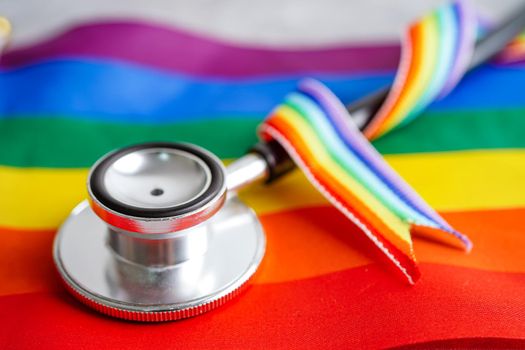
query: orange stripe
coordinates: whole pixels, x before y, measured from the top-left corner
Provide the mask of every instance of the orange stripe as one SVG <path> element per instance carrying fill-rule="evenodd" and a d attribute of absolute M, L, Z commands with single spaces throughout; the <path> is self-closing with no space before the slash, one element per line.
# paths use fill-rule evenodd
<path fill-rule="evenodd" d="M 352 225 L 345 220 L 333 207 L 299 209 L 289 212 L 262 216 L 262 220 L 268 234 L 267 264 L 258 282 L 271 282 L 307 278 L 362 265 L 374 261 L 368 252 L 367 243 L 360 239 Z M 469 254 L 457 249 L 424 239 L 414 237 L 414 249 L 420 262 L 427 262 L 505 272 L 525 272 L 525 262 L 522 251 L 515 247 L 525 247 L 525 219 L 525 208 L 494 211 L 459 212 L 444 214 L 445 219 L 470 237 L 474 243 L 474 248 Z M 294 230 L 286 229 L 293 226 Z"/>
<path fill-rule="evenodd" d="M 413 92 L 415 83 L 421 78 L 421 70 L 425 47 L 423 39 L 423 24 L 421 23 L 411 29 L 409 34 L 410 36 L 410 45 L 412 52 L 412 60 L 404 82 L 402 90 L 397 100 L 385 121 L 385 122 L 380 125 L 374 135 L 383 134 L 386 124 L 398 114 L 404 103 L 406 103 L 407 96 Z"/>
<path fill-rule="evenodd" d="M 401 253 L 414 260 L 412 246 L 404 240 L 395 232 L 373 211 L 335 178 L 322 167 L 318 166 L 317 162 L 312 162 L 309 160 L 318 158 L 312 153 L 300 134 L 296 132 L 296 128 L 284 115 L 277 118 L 271 118 L 268 123 L 292 140 L 292 143 L 301 157 L 314 172 L 320 175 L 322 181 L 326 183 L 332 190 L 332 195 L 337 194 L 338 200 L 342 202 L 346 207 L 355 209 L 354 213 L 373 233 L 377 237 L 384 242 L 389 242 L 395 246 Z"/>
<path fill-rule="evenodd" d="M 254 283 L 272 283 L 309 278 L 364 265 L 377 261 L 375 250 L 369 249 L 371 243 L 356 232 L 356 228 L 334 208 L 328 206 L 324 207 L 299 209 L 279 213 L 262 215 L 261 219 L 267 235 L 267 252 L 260 272 Z M 515 247 L 525 247 L 525 208 L 504 210 L 444 213 L 445 218 L 461 231 L 469 235 L 474 243 L 474 249 L 468 255 L 461 251 L 416 237 L 414 241 L 415 249 L 419 261 L 503 272 L 525 272 L 525 262 L 522 251 Z M 25 231 L 0 228 L 0 263 L 4 268 L 0 270 L 0 295 L 30 292 L 55 290 L 57 286 L 51 255 L 53 231 Z"/>
<path fill-rule="evenodd" d="M 0 295 L 52 290 L 56 289 L 58 285 L 52 260 L 52 243 L 55 234 L 53 230 L 22 230 L 0 227 L 0 267 Z"/>
<path fill-rule="evenodd" d="M 407 65 L 408 69 L 405 76 L 399 83 L 395 81 L 393 86 L 397 90 L 391 91 L 386 103 L 389 103 L 390 98 L 394 99 L 393 103 L 390 103 L 389 109 L 385 111 L 368 126 L 364 133 L 368 139 L 375 139 L 382 130 L 384 126 L 397 112 L 400 107 L 400 101 L 403 101 L 410 87 L 410 85 L 414 83 L 413 78 L 418 73 L 413 71 L 421 66 L 421 45 L 415 43 L 420 43 L 421 31 L 421 24 L 411 27 L 405 39 L 405 43 L 408 39 L 408 45 L 412 51 L 408 57 L 404 55 L 407 52 L 402 52 L 402 59 L 409 61 L 400 63 L 404 65 Z M 402 50 L 407 51 L 403 46 Z"/>
<path fill-rule="evenodd" d="M 445 214 L 444 217 L 451 225 L 467 235 L 472 239 L 474 246 L 471 253 L 465 254 L 459 250 L 452 249 L 425 239 L 415 239 L 415 250 L 420 260 L 425 262 L 452 265 L 503 272 L 525 272 L 525 261 L 521 247 L 525 247 L 525 219 L 525 208 L 518 209 L 461 212 L 453 212 Z"/>

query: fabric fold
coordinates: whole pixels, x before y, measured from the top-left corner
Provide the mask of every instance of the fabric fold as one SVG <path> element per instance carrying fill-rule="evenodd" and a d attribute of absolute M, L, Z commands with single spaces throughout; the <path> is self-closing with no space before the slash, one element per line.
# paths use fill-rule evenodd
<path fill-rule="evenodd" d="M 471 249 L 472 245 L 468 238 L 455 230 L 428 205 L 386 162 L 359 130 L 341 102 L 321 83 L 308 78 L 300 83 L 297 91 L 288 95 L 284 103 L 277 107 L 259 129 L 262 138 L 276 140 L 285 148 L 310 181 L 324 197 L 360 229 L 400 272 L 410 284 L 414 284 L 420 276 L 415 257 L 410 233 L 411 227 L 421 227 L 439 231 L 450 236 L 467 250 Z"/>

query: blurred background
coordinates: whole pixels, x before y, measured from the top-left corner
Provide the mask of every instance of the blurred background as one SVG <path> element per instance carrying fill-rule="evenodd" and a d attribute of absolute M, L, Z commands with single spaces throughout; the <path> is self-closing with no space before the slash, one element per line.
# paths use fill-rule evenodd
<path fill-rule="evenodd" d="M 338 43 L 376 40 L 381 41 L 397 39 L 406 24 L 444 1 L 440 0 L 309 0 L 272 0 L 256 1 L 234 0 L 68 0 L 0 0 L 0 14 L 9 18 L 14 26 L 13 45 L 20 45 L 52 35 L 76 23 L 100 18 L 130 18 L 146 20 L 177 26 L 231 41 L 263 45 L 307 46 Z M 521 0 L 472 0 L 482 16 L 497 19 L 512 10 Z"/>

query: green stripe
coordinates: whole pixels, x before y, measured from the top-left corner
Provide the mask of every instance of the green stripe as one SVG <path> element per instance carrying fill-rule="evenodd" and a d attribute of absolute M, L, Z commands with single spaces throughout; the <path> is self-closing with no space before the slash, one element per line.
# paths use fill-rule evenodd
<path fill-rule="evenodd" d="M 39 118 L 0 118 L 0 164 L 24 167 L 88 167 L 102 155 L 115 148 L 135 143 L 149 141 L 181 141 L 195 143 L 212 151 L 222 158 L 235 158 L 241 156 L 256 140 L 255 130 L 259 120 L 251 118 L 239 119 L 225 119 L 164 125 L 122 124 L 75 120 L 64 118 Z M 374 142 L 379 151 L 385 154 L 430 152 L 475 149 L 512 148 L 525 148 L 525 110 L 451 112 L 427 113 L 406 126 L 387 135 Z"/>
<path fill-rule="evenodd" d="M 343 171 L 348 176 L 358 183 L 399 219 L 406 222 L 409 221 L 427 224 L 432 224 L 432 223 L 408 206 L 386 185 L 362 162 L 358 160 L 352 152 L 346 152 L 346 147 L 342 141 L 338 142 L 339 137 L 330 123 L 323 114 L 324 112 L 312 101 L 299 94 L 293 94 L 286 100 L 286 105 L 295 111 L 300 118 L 302 118 L 317 140 L 319 144 L 323 146 L 330 157 Z M 345 153 L 347 157 L 344 156 L 341 151 Z"/>
<path fill-rule="evenodd" d="M 173 141 L 194 143 L 212 151 L 221 158 L 233 158 L 241 156 L 256 140 L 256 128 L 259 122 L 253 118 L 241 119 L 225 119 L 202 122 L 183 123 L 164 125 L 125 124 L 88 121 L 75 119 L 43 118 L 36 118 L 4 119 L 0 120 L 0 164 L 24 167 L 89 167 L 102 155 L 116 148 L 136 143 L 152 141 Z"/>
<path fill-rule="evenodd" d="M 514 110 L 443 112 L 427 112 L 409 124 L 384 136 L 373 143 L 376 148 L 383 154 L 397 154 L 452 151 L 459 150 L 482 149 L 515 148 L 525 148 L 525 109 Z"/>

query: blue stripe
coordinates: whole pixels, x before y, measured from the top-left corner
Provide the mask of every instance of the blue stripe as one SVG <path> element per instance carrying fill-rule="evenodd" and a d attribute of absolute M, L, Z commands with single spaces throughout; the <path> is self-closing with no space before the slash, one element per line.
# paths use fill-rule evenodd
<path fill-rule="evenodd" d="M 432 226 L 434 222 L 414 209 L 392 190 L 388 183 L 382 180 L 382 175 L 377 173 L 376 170 L 370 167 L 368 162 L 364 161 L 357 153 L 342 137 L 330 118 L 318 101 L 312 100 L 310 95 L 305 96 L 300 93 L 293 93 L 288 96 L 287 101 L 289 105 L 293 108 L 314 127 L 319 139 L 328 152 L 331 157 L 338 162 L 340 167 L 350 173 L 350 176 L 354 178 L 373 196 L 380 201 L 385 200 L 387 209 L 406 222 L 410 220 L 426 225 Z M 303 108 L 304 112 L 295 107 Z"/>
<path fill-rule="evenodd" d="M 517 67 L 497 67 L 485 65 L 467 74 L 450 94 L 430 105 L 428 109 L 432 111 L 455 111 L 468 110 L 491 109 L 504 109 L 521 108 L 525 107 L 525 69 Z"/>
<path fill-rule="evenodd" d="M 411 208 L 424 217 L 433 222 L 437 222 L 433 218 L 422 210 L 409 199 L 383 172 L 379 170 L 377 166 L 370 159 L 370 154 L 360 152 L 359 149 L 354 148 L 353 145 L 348 142 L 347 138 L 336 124 L 333 117 L 322 101 L 319 100 L 306 89 L 299 87 L 298 91 L 311 101 L 316 104 L 319 109 L 328 117 L 326 118 L 337 135 L 337 138 L 345 144 L 347 150 L 353 153 L 364 165 L 368 169 L 383 183 L 398 197 Z"/>
<path fill-rule="evenodd" d="M 54 60 L 0 73 L 0 118 L 32 116 L 61 116 L 123 122 L 171 122 L 195 119 L 207 119 L 228 116 L 253 116 L 259 119 L 281 102 L 286 94 L 295 89 L 298 81 L 303 76 L 296 76 L 235 80 L 201 79 L 180 74 L 174 74 L 136 65 L 101 61 L 100 60 Z M 468 75 L 462 83 L 446 98 L 431 105 L 430 110 L 446 110 L 525 107 L 525 70 L 517 68 L 505 68 L 483 67 Z M 328 86 L 344 103 L 348 103 L 390 83 L 393 75 L 386 73 L 373 75 L 329 76 L 330 75 L 314 76 Z"/>
<path fill-rule="evenodd" d="M 236 80 L 202 79 L 164 72 L 148 68 L 126 64 L 87 60 L 54 60 L 0 73 L 0 117 L 13 116 L 23 116 L 56 115 L 103 120 L 134 122 L 158 122 L 229 116 L 264 116 L 283 100 L 285 95 L 296 88 L 300 76 L 269 79 L 250 79 Z M 371 76 L 322 76 L 318 77 L 348 102 L 384 86 L 391 82 L 392 74 Z"/>

